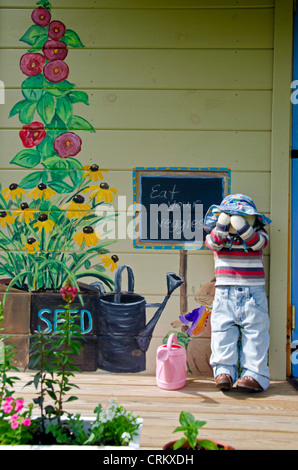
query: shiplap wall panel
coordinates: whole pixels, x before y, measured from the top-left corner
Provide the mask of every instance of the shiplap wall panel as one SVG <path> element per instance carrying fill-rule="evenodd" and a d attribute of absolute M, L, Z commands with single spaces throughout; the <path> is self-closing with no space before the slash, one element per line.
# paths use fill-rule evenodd
<path fill-rule="evenodd" d="M 67 60 L 70 70 L 69 80 L 75 83 L 76 88 L 83 89 L 149 89 L 219 89 L 224 90 L 245 89 L 270 90 L 272 86 L 272 63 L 273 57 L 271 49 L 169 49 L 87 49 L 70 50 Z M 20 70 L 19 65 L 20 56 L 25 52 L 20 49 L 2 49 L 0 56 L 1 79 L 8 89 L 13 88 L 19 89 L 21 83 L 25 77 Z"/>
<path fill-rule="evenodd" d="M 126 196 L 128 205 L 132 204 L 132 169 L 136 166 L 152 166 L 231 167 L 231 192 L 243 192 L 252 196 L 260 210 L 270 216 L 272 79 L 273 70 L 274 18 L 274 1 L 222 0 L 155 1 L 115 0 L 109 2 L 102 0 L 64 0 L 57 2 L 53 1 L 53 18 L 60 20 L 78 33 L 86 48 L 70 49 L 67 59 L 70 69 L 69 81 L 89 95 L 89 106 L 75 104 L 75 113 L 88 119 L 95 128 L 96 133 L 78 132 L 82 139 L 82 150 L 77 157 L 83 164 L 97 163 L 101 168 L 107 168 L 109 184 L 118 189 L 118 195 Z M 18 134 L 21 125 L 17 116 L 8 119 L 10 108 L 21 98 L 21 84 L 25 77 L 19 70 L 19 61 L 28 46 L 18 40 L 32 23 L 30 16 L 35 4 L 24 0 L 0 0 L 0 79 L 5 83 L 5 105 L 0 106 L 1 171 L 0 180 L 3 186 L 24 176 L 29 172 L 8 163 L 22 147 Z M 166 292 L 165 272 L 179 270 L 179 251 L 134 250 L 131 239 L 118 240 L 110 250 L 119 256 L 119 264 L 130 264 L 135 272 L 136 292 L 145 294 L 148 302 L 161 302 Z M 196 307 L 194 296 L 196 290 L 213 276 L 213 254 L 206 251 L 188 254 L 188 298 L 189 309 Z M 156 349 L 179 315 L 179 288 L 171 298 L 154 332 L 147 359 L 147 372 L 154 373 Z M 270 247 L 265 253 L 265 266 L 267 274 L 270 260 Z"/>
<path fill-rule="evenodd" d="M 270 130 L 271 122 L 270 116 L 272 95 L 270 91 L 247 91 L 239 90 L 235 91 L 219 90 L 214 91 L 204 90 L 91 90 L 90 95 L 91 107 L 78 103 L 75 113 L 80 116 L 84 116 L 96 130 L 105 129 L 115 129 L 182 130 L 255 130 L 266 131 Z M 0 126 L 4 127 L 7 122 L 7 110 L 12 108 L 13 104 L 21 99 L 15 91 L 7 90 L 5 95 L 6 99 L 5 105 L 1 107 L 0 116 Z M 11 127 L 20 128 L 20 123 L 17 116 L 13 116 L 9 121 Z M 257 107 L 258 113 L 253 113 Z"/>
<path fill-rule="evenodd" d="M 215 131 L 211 130 L 201 131 L 191 130 L 187 131 L 153 130 L 97 130 L 96 134 L 78 132 L 83 142 L 80 157 L 82 164 L 97 164 L 102 168 L 108 168 L 112 170 L 130 170 L 136 166 L 146 167 L 149 161 L 153 167 L 159 166 L 164 167 L 170 163 L 175 167 L 182 165 L 193 167 L 208 167 L 211 161 L 215 167 L 224 167 L 228 164 L 235 171 L 270 171 L 270 147 L 271 131 Z M 0 129 L 0 136 L 2 152 L 6 155 L 0 162 L 0 169 L 19 170 L 18 166 L 8 165 L 17 150 L 21 150 L 21 144 L 17 129 L 10 129 L 12 121 L 7 119 L 7 128 Z"/>
<path fill-rule="evenodd" d="M 124 9 L 126 8 L 97 10 L 82 9 L 78 10 L 74 9 L 69 4 L 69 9 L 52 10 L 52 17 L 60 20 L 69 28 L 74 29 L 80 36 L 86 48 L 170 48 L 222 48 L 273 48 L 272 28 L 274 16 L 274 10 L 269 8 L 259 9 L 179 9 Z M 1 9 L 1 18 L 0 42 L 3 47 L 16 47 L 16 43 L 24 32 L 24 18 L 28 17 L 28 10 L 18 9 Z M 22 48 L 26 49 L 25 43 Z"/>
<path fill-rule="evenodd" d="M 270 212 L 270 201 L 269 197 L 270 193 L 270 172 L 246 172 L 232 172 L 231 179 L 232 180 L 231 189 L 232 193 L 236 193 L 241 192 L 248 193 L 250 188 L 254 185 L 256 186 L 254 192 L 254 199 L 259 210 L 267 213 Z M 114 170 L 104 174 L 104 181 L 108 182 L 110 188 L 114 188 L 117 189 L 117 194 L 114 198 L 113 203 L 113 207 L 116 211 L 126 205 L 127 207 L 132 206 L 133 200 L 133 196 L 132 177 L 130 172 L 126 170 Z M 0 182 L 3 188 L 7 187 L 9 182 L 16 183 L 22 180 L 25 176 L 29 174 L 31 170 L 18 169 L 20 170 L 12 170 L 2 170 L 0 174 Z M 120 199 L 116 196 L 122 196 L 123 200 Z M 85 193 L 87 201 L 88 200 L 87 193 Z"/>
<path fill-rule="evenodd" d="M 131 8 L 146 9 L 150 8 L 161 9 L 181 9 L 206 8 L 210 9 L 227 8 L 269 8 L 274 7 L 274 0 L 212 0 L 212 4 L 209 0 L 184 0 L 183 3 L 179 0 L 144 0 L 141 2 L 137 0 L 126 0 L 125 3 L 121 0 L 84 0 L 84 3 L 80 0 L 59 0 L 59 4 L 55 4 L 55 9 L 63 8 L 96 9 L 107 9 Z M 12 2 L 9 0 L 0 0 L 0 8 L 14 8 L 21 7 L 30 9 L 35 7 L 34 1 L 22 0 L 15 0 Z"/>

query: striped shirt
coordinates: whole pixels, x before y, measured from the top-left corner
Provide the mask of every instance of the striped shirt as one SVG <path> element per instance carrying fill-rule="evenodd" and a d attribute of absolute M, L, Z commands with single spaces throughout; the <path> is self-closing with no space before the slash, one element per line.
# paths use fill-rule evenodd
<path fill-rule="evenodd" d="M 269 239 L 268 235 L 265 229 L 254 230 L 246 221 L 242 228 L 236 232 L 236 240 L 229 233 L 229 226 L 225 226 L 218 223 L 205 240 L 206 246 L 214 252 L 216 286 L 225 285 L 240 285 L 253 286 L 265 284 L 265 276 L 263 264 L 263 255 L 262 250 L 267 246 Z"/>

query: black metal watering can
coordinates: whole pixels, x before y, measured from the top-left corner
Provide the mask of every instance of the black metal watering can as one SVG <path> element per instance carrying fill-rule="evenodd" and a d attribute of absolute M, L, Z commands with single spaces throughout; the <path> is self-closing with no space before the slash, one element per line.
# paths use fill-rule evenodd
<path fill-rule="evenodd" d="M 99 288 L 100 293 L 99 298 L 99 334 L 98 357 L 98 368 L 112 372 L 139 372 L 145 370 L 146 366 L 146 359 L 145 354 L 149 347 L 154 329 L 161 315 L 172 292 L 184 282 L 180 276 L 174 273 L 167 273 L 167 294 L 162 303 L 147 304 L 144 297 L 134 293 L 134 276 L 131 267 L 123 265 L 118 268 L 115 277 L 115 292 L 111 293 L 106 293 L 101 282 L 96 282 L 91 285 Z M 128 279 L 128 292 L 123 292 L 121 288 L 121 279 L 124 269 L 127 269 Z M 146 326 L 146 307 L 153 307 L 158 309 Z"/>

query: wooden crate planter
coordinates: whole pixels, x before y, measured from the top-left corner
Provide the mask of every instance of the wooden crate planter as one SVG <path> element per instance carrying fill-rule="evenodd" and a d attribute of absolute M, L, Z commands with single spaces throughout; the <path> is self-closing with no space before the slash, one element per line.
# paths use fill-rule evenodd
<path fill-rule="evenodd" d="M 16 346 L 17 350 L 16 358 L 17 366 L 22 368 L 27 366 L 30 362 L 28 352 L 32 339 L 32 335 L 36 331 L 42 331 L 46 333 L 54 333 L 59 329 L 58 314 L 64 303 L 60 293 L 50 292 L 26 292 L 12 288 L 7 295 L 4 309 L 3 334 L 9 335 L 8 343 Z M 75 321 L 78 325 L 78 331 L 82 332 L 84 336 L 82 343 L 83 348 L 80 355 L 75 357 L 74 364 L 78 366 L 82 371 L 94 371 L 97 369 L 98 357 L 98 335 L 99 331 L 98 316 L 98 292 L 86 285 L 81 283 L 80 286 L 80 291 L 83 301 L 83 305 L 81 304 L 78 295 L 72 305 L 72 309 L 79 318 Z M 10 280 L 2 280 L 0 283 L 0 299 L 2 301 Z"/>

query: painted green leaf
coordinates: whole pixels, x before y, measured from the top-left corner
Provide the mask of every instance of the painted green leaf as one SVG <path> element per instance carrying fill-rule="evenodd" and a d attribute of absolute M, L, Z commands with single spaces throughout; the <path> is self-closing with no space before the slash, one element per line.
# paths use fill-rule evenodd
<path fill-rule="evenodd" d="M 66 163 L 68 168 L 71 169 L 76 169 L 81 170 L 82 168 L 82 164 L 76 159 L 72 157 L 67 158 L 69 159 L 64 160 Z"/>
<path fill-rule="evenodd" d="M 45 8 L 49 10 L 50 11 L 52 7 L 50 2 L 47 0 L 39 0 L 37 3 L 37 5 L 40 5 Z"/>
<path fill-rule="evenodd" d="M 59 171 L 57 170 L 54 170 L 50 171 L 50 176 L 55 183 L 63 181 L 68 175 L 68 173 L 64 170 Z"/>
<path fill-rule="evenodd" d="M 62 39 L 62 41 L 66 43 L 68 46 L 75 47 L 84 47 L 84 46 L 76 32 L 70 29 L 66 29 L 65 33 Z"/>
<path fill-rule="evenodd" d="M 72 182 L 74 187 L 76 188 L 81 184 L 83 179 L 82 172 L 80 171 L 71 170 L 73 171 L 69 171 L 68 174 Z"/>
<path fill-rule="evenodd" d="M 76 130 L 85 130 L 93 132 L 95 132 L 95 131 L 92 125 L 85 119 L 79 116 L 75 115 L 74 115 L 69 123 L 69 129 Z"/>
<path fill-rule="evenodd" d="M 35 101 L 39 101 L 43 94 L 43 76 L 44 75 L 40 74 L 32 77 L 28 77 L 22 84 L 22 93 L 24 97 L 28 100 Z"/>
<path fill-rule="evenodd" d="M 43 46 L 45 43 L 49 38 L 47 34 L 48 33 L 44 33 L 44 34 L 36 38 L 35 42 L 34 43 L 30 49 L 28 49 L 28 52 L 35 52 L 40 50 L 44 47 Z"/>
<path fill-rule="evenodd" d="M 35 172 L 31 173 L 22 179 L 19 184 L 20 187 L 26 189 L 30 189 L 38 185 L 40 181 L 42 172 Z"/>
<path fill-rule="evenodd" d="M 56 103 L 54 97 L 50 94 L 46 92 L 45 92 L 41 99 L 40 100 L 37 105 L 37 110 L 40 116 L 44 122 L 46 124 L 50 124 L 53 118 L 55 113 Z"/>
<path fill-rule="evenodd" d="M 67 161 L 68 160 L 63 159 L 57 155 L 44 160 L 44 165 L 45 165 L 47 169 L 64 169 L 64 170 L 68 168 Z"/>
<path fill-rule="evenodd" d="M 56 153 L 53 147 L 53 144 L 54 140 L 47 134 L 46 136 L 37 147 L 37 148 L 41 155 L 43 159 L 44 160 L 55 155 L 56 155 Z"/>
<path fill-rule="evenodd" d="M 56 113 L 55 113 L 53 118 L 50 124 L 47 126 L 48 128 L 47 134 L 54 140 L 55 139 L 62 133 L 66 131 L 67 131 L 68 127 L 65 124 L 59 117 Z"/>
<path fill-rule="evenodd" d="M 73 191 L 73 187 L 62 181 L 59 182 L 51 181 L 49 183 L 48 181 L 48 186 L 52 189 L 58 193 L 67 193 Z"/>
<path fill-rule="evenodd" d="M 73 109 L 72 104 L 68 97 L 66 95 L 65 97 L 59 98 L 57 99 L 56 106 L 56 112 L 59 117 L 67 124 L 69 124 L 68 123 L 72 117 Z"/>
<path fill-rule="evenodd" d="M 29 27 L 29 28 L 20 39 L 20 41 L 24 42 L 32 46 L 34 45 L 37 39 L 41 36 L 43 36 L 48 28 L 45 28 L 35 24 Z"/>
<path fill-rule="evenodd" d="M 20 111 L 19 117 L 20 121 L 24 124 L 29 124 L 33 121 L 36 110 L 37 102 L 33 101 L 27 101 L 27 102 L 22 108 Z"/>
<path fill-rule="evenodd" d="M 76 103 L 81 102 L 87 105 L 89 105 L 89 98 L 87 93 L 83 91 L 76 90 L 72 90 L 68 95 L 68 97 L 72 103 Z"/>
<path fill-rule="evenodd" d="M 50 93 L 56 97 L 62 97 L 69 93 L 75 85 L 67 80 L 62 81 L 57 84 L 52 83 L 45 79 L 44 80 L 44 86 L 46 90 L 46 91 Z"/>
<path fill-rule="evenodd" d="M 27 106 L 27 100 L 25 99 L 26 100 L 22 100 L 16 103 L 11 110 L 9 116 L 9 118 L 19 113 L 26 104 Z"/>
<path fill-rule="evenodd" d="M 11 160 L 11 162 L 10 163 L 18 165 L 22 167 L 28 168 L 32 168 L 39 164 L 41 157 L 39 153 L 36 149 L 25 149 L 21 151 Z"/>

